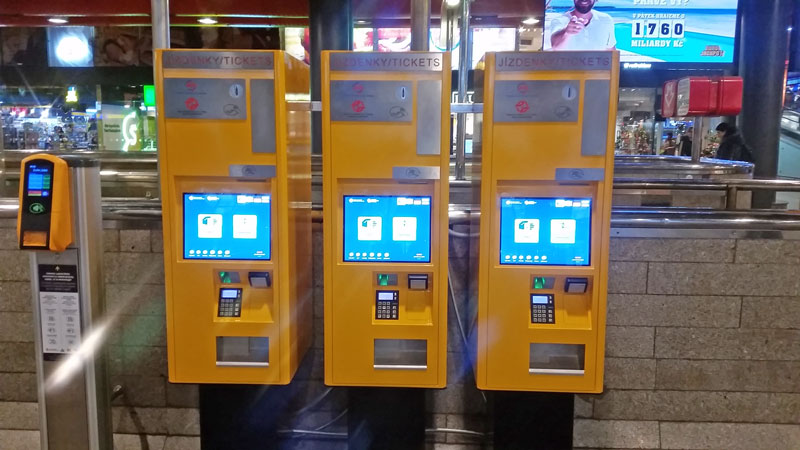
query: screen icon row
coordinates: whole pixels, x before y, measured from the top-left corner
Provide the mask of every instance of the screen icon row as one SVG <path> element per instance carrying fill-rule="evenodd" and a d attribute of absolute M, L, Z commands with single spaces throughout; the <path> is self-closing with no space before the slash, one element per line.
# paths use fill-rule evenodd
<path fill-rule="evenodd" d="M 203 256 L 207 255 L 212 256 L 229 256 L 232 252 L 229 250 L 189 250 L 189 256 Z"/>
<path fill-rule="evenodd" d="M 369 259 L 367 258 L 376 259 L 386 259 L 390 258 L 390 252 L 349 252 L 348 255 L 349 259 Z"/>
<path fill-rule="evenodd" d="M 510 261 L 540 261 L 544 262 L 547 261 L 547 256 L 529 255 L 505 255 L 505 260 Z"/>

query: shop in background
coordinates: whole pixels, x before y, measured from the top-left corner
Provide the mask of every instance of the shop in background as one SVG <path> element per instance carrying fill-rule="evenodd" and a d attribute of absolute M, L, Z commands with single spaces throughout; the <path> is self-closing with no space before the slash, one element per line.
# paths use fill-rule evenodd
<path fill-rule="evenodd" d="M 147 69 L 153 65 L 152 38 L 150 27 L 104 27 L 71 26 L 39 28 L 0 28 L 0 70 L 15 80 L 0 84 L 0 124 L 2 128 L 2 148 L 6 150 L 101 151 L 154 151 L 156 147 L 155 108 L 155 91 L 152 85 L 152 72 Z M 177 27 L 170 30 L 172 48 L 273 49 L 281 48 L 278 28 L 205 27 L 199 28 Z M 58 80 L 92 78 L 98 82 L 63 86 Z M 138 73 L 146 72 L 147 82 L 131 79 L 131 68 L 138 68 Z M 92 72 L 95 67 L 103 67 L 105 72 Z"/>
<path fill-rule="evenodd" d="M 656 151 L 654 144 L 656 139 L 655 112 L 656 88 L 630 88 L 628 89 L 620 89 L 617 120 L 616 136 L 616 153 L 626 155 L 654 155 Z"/>

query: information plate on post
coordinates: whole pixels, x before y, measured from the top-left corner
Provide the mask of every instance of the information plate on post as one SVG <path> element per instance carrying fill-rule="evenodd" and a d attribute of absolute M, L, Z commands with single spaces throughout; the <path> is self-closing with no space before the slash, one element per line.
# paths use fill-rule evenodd
<path fill-rule="evenodd" d="M 331 121 L 372 122 L 412 122 L 412 83 L 397 81 L 331 81 Z"/>
<path fill-rule="evenodd" d="M 180 119 L 219 119 L 242 120 L 247 118 L 246 92 L 245 79 L 171 78 L 166 78 L 164 82 L 164 95 L 165 117 Z"/>
<path fill-rule="evenodd" d="M 78 270 L 77 265 L 69 264 L 38 264 L 39 304 L 41 319 L 42 352 L 46 354 L 68 354 L 77 351 L 81 342 L 80 329 L 80 308 L 78 288 Z"/>
<path fill-rule="evenodd" d="M 496 81 L 495 86 L 496 93 L 494 100 L 494 122 L 577 122 L 578 118 L 580 90 L 580 82 L 571 80 L 539 80 L 535 81 Z"/>

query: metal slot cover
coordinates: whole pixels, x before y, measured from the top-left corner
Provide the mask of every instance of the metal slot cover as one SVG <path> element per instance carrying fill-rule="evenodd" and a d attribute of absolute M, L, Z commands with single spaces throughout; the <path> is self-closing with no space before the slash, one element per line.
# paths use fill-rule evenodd
<path fill-rule="evenodd" d="M 427 341 L 420 339 L 374 339 L 374 369 L 401 370 L 427 370 Z"/>
<path fill-rule="evenodd" d="M 269 366 L 269 337 L 220 337 L 216 337 L 217 366 L 242 366 L 265 367 Z"/>
<path fill-rule="evenodd" d="M 582 376 L 584 373 L 585 359 L 585 346 L 582 344 L 561 344 L 539 343 L 530 343 L 530 356 L 529 373 L 534 374 L 567 375 L 573 375 Z"/>

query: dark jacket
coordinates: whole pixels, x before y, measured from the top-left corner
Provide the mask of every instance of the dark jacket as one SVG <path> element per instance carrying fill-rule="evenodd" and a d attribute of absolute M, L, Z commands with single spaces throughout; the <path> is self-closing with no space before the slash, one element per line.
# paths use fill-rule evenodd
<path fill-rule="evenodd" d="M 717 159 L 725 160 L 740 161 L 746 160 L 745 155 L 746 152 L 744 140 L 739 132 L 733 132 L 735 133 L 725 136 L 721 142 L 717 154 Z"/>
<path fill-rule="evenodd" d="M 688 136 L 685 135 L 681 137 L 679 145 L 679 156 L 692 156 L 692 148 L 693 144 L 692 139 Z"/>

